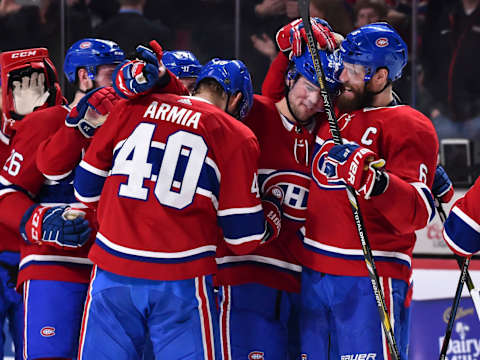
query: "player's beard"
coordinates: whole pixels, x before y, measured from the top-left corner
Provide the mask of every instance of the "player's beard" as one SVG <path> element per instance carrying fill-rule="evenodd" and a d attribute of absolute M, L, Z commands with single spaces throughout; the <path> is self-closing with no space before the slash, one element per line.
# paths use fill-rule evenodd
<path fill-rule="evenodd" d="M 368 106 L 372 103 L 373 98 L 373 94 L 367 90 L 367 85 L 368 84 L 364 83 L 362 88 L 358 89 L 348 86 L 349 90 L 348 93 L 351 96 L 347 96 L 347 93 L 344 87 L 339 95 L 336 100 L 336 105 L 339 111 L 342 113 L 350 112 L 356 110 L 361 109 Z"/>

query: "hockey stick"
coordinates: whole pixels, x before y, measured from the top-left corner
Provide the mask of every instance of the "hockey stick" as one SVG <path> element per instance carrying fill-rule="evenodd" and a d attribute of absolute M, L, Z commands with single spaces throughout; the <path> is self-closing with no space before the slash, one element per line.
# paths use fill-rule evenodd
<path fill-rule="evenodd" d="M 463 286 L 465 282 L 469 264 L 471 259 L 467 257 L 464 260 L 461 269 L 461 273 L 457 287 L 455 295 L 450 314 L 450 317 L 447 326 L 445 337 L 444 337 L 439 359 L 444 360 L 446 359 L 446 353 L 448 349 L 448 346 L 453 328 L 454 323 L 456 315 L 462 292 Z"/>
<path fill-rule="evenodd" d="M 383 292 L 381 288 L 378 274 L 369 242 L 355 191 L 352 186 L 346 185 L 347 193 L 351 207 L 353 216 L 361 243 L 365 261 L 375 297 L 380 317 L 389 348 L 391 356 L 393 360 L 400 360 L 400 354 L 395 340 L 393 330 L 387 312 L 385 300 Z M 331 134 L 335 144 L 343 144 L 343 142 L 331 100 L 326 88 L 325 77 L 324 71 L 319 60 L 316 43 L 313 34 L 310 22 L 309 4 L 310 0 L 298 0 L 300 16 L 301 15 L 307 38 L 307 44 L 311 54 L 315 70 L 318 80 L 325 110 L 327 115 Z"/>
<path fill-rule="evenodd" d="M 466 283 L 476 311 L 477 315 L 480 321 L 480 290 L 476 289 L 470 274 L 467 269 L 466 278 Z M 442 205 L 442 204 L 438 198 L 436 198 L 436 207 L 440 218 L 443 224 L 447 217 Z M 463 262 L 461 257 L 454 255 L 460 269 L 464 263 Z"/>

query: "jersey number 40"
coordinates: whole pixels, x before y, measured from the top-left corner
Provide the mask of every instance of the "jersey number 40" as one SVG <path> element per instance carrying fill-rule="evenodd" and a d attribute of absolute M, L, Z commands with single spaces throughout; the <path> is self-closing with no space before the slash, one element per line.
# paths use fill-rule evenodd
<path fill-rule="evenodd" d="M 144 180 L 149 179 L 155 183 L 154 194 L 158 201 L 163 205 L 179 209 L 184 208 L 192 203 L 206 156 L 208 151 L 208 147 L 203 138 L 199 135 L 184 131 L 178 131 L 170 135 L 165 144 L 151 140 L 157 125 L 150 123 L 140 123 L 131 134 L 123 143 L 115 159 L 110 175 L 127 175 L 128 179 L 126 183 L 119 185 L 119 196 L 147 201 L 149 189 L 144 186 Z M 152 149 L 163 153 L 159 171 L 152 175 L 152 163 L 147 162 Z M 180 163 L 184 164 L 186 159 L 185 169 L 179 173 L 178 169 Z"/>

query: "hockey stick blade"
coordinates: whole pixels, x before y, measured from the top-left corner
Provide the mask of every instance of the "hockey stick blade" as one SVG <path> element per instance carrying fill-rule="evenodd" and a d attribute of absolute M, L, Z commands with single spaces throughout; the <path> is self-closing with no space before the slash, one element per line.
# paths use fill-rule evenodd
<path fill-rule="evenodd" d="M 381 287 L 372 252 L 368 239 L 366 230 L 360 210 L 357 197 L 355 191 L 351 186 L 347 186 L 346 188 L 354 219 L 362 247 L 363 254 L 375 297 L 380 318 L 387 341 L 391 356 L 393 360 L 400 360 L 400 354 L 395 339 L 393 330 L 387 312 L 385 298 Z M 310 51 L 318 81 L 324 106 L 328 119 L 330 130 L 335 144 L 343 144 L 343 140 L 339 129 L 332 102 L 327 91 L 324 71 L 321 65 L 310 21 L 309 4 L 311 0 L 299 0 L 298 4 L 307 39 L 307 45 Z"/>

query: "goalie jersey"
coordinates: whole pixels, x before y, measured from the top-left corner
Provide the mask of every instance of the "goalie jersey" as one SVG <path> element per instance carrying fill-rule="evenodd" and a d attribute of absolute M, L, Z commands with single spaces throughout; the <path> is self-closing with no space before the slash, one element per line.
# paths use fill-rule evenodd
<path fill-rule="evenodd" d="M 237 254 L 245 254 L 256 248 L 266 232 L 265 221 L 256 183 L 259 151 L 257 140 L 251 131 L 240 122 L 201 98 L 164 94 L 150 94 L 131 101 L 118 103 L 103 126 L 98 130 L 76 172 L 74 184 L 77 198 L 90 206 L 98 207 L 99 232 L 88 257 L 100 268 L 120 275 L 155 280 L 178 280 L 216 273 L 215 255 L 220 235 L 230 249 Z"/>
<path fill-rule="evenodd" d="M 292 243 L 298 242 L 297 230 L 304 224 L 310 183 L 310 159 L 315 139 L 315 129 L 308 129 L 297 126 L 281 115 L 277 109 L 273 100 L 263 96 L 255 95 L 252 109 L 245 121 L 247 126 L 251 128 L 259 140 L 261 153 L 259 164 L 259 186 L 261 193 L 265 193 L 269 188 L 276 185 L 283 189 L 285 196 L 282 208 L 283 212 L 281 230 L 278 238 L 268 244 L 260 246 L 253 254 L 239 256 L 234 254 L 227 248 L 221 247 L 217 260 L 219 268 L 217 279 L 221 285 L 238 285 L 248 283 L 257 283 L 277 289 L 296 292 L 300 291 L 301 266 L 289 249 Z"/>
<path fill-rule="evenodd" d="M 379 157 L 386 160 L 386 171 L 389 176 L 389 183 L 385 192 L 368 200 L 358 197 L 360 209 L 373 253 L 379 275 L 409 281 L 411 274 L 412 253 L 416 238 L 414 232 L 426 226 L 434 215 L 433 197 L 430 191 L 434 178 L 438 153 L 438 141 L 431 121 L 420 113 L 409 106 L 401 105 L 381 108 L 367 108 L 342 115 L 338 121 L 339 128 L 345 141 L 352 141 L 377 153 Z M 341 180 L 328 179 L 320 173 L 319 167 L 325 154 L 318 152 L 325 139 L 331 138 L 328 123 L 324 122 L 319 129 L 312 166 L 312 184 L 309 195 L 306 224 L 300 235 L 303 240 L 303 247 L 298 251 L 301 255 L 303 265 L 319 272 L 349 276 L 368 276 L 359 238 L 344 184 Z"/>

